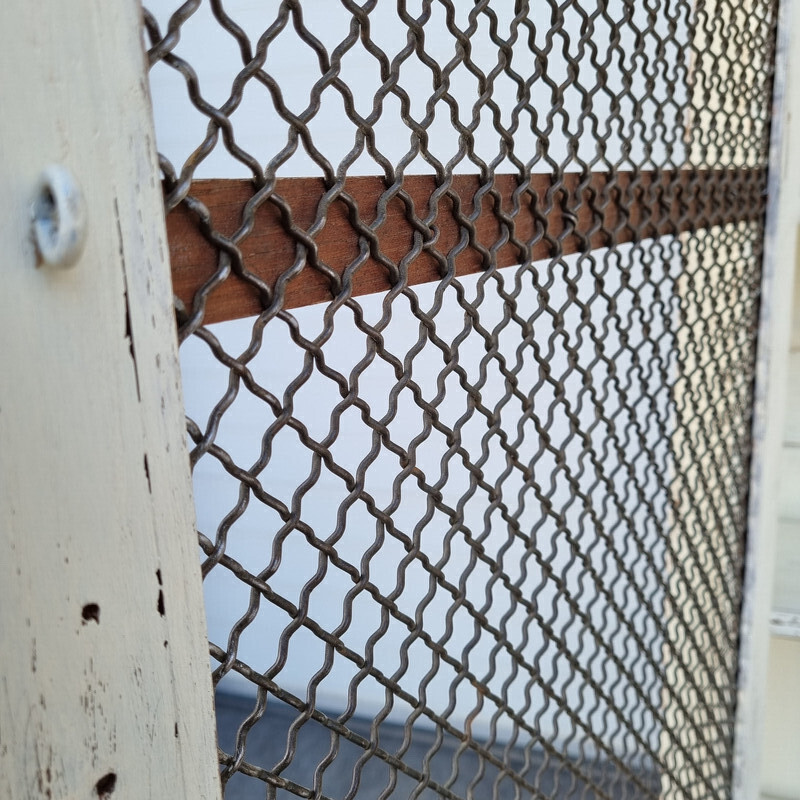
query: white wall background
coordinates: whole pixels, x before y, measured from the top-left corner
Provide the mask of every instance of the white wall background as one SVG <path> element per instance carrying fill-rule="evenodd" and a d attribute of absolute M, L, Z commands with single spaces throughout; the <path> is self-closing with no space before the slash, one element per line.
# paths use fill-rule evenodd
<path fill-rule="evenodd" d="M 445 70 L 450 99 L 458 104 L 457 122 L 474 134 L 474 155 L 457 157 L 460 132 L 451 119 L 452 103 L 440 98 L 426 126 L 429 158 L 419 155 L 418 141 L 402 120 L 401 100 L 396 93 L 381 93 L 381 62 L 358 40 L 336 52 L 349 38 L 353 15 L 339 3 L 322 0 L 302 2 L 304 27 L 333 54 L 329 85 L 317 97 L 313 89 L 322 76 L 316 52 L 299 37 L 290 15 L 280 15 L 278 0 L 235 0 L 223 4 L 228 14 L 249 37 L 255 52 L 261 36 L 277 22 L 281 32 L 262 48 L 266 53 L 264 70 L 280 86 L 282 102 L 292 114 L 305 116 L 320 158 L 313 159 L 278 112 L 268 89 L 254 79 L 247 83 L 240 101 L 231 103 L 229 110 L 236 144 L 283 177 L 323 175 L 321 157 L 335 170 L 346 164 L 348 175 L 382 175 L 385 169 L 366 150 L 346 112 L 343 96 L 330 82 L 335 75 L 350 89 L 357 114 L 371 121 L 377 148 L 393 166 L 403 163 L 407 174 L 431 173 L 433 161 L 464 173 L 476 172 L 480 163 L 496 163 L 498 170 L 514 170 L 492 121 L 494 108 L 506 130 L 514 124 L 519 84 L 501 70 L 491 83 L 490 100 L 474 118 L 472 108 L 482 91 L 477 76 L 464 65 L 446 68 L 457 55 L 456 38 L 448 28 L 445 3 L 404 2 L 408 16 L 416 18 L 430 4 L 430 17 L 425 23 L 424 51 Z M 551 172 L 553 162 L 574 170 L 579 160 L 647 169 L 670 159 L 676 165 L 684 160 L 683 120 L 689 54 L 671 43 L 688 41 L 686 8 L 663 8 L 651 13 L 646 6 L 610 0 L 605 13 L 590 21 L 576 7 L 563 6 L 563 26 L 551 31 L 551 3 L 532 3 L 532 28 L 517 26 L 511 66 L 524 79 L 546 72 L 529 84 L 530 101 L 517 118 L 514 136 L 516 158 L 527 165 L 541 149 L 547 160 L 531 164 L 534 172 Z M 174 53 L 187 61 L 195 71 L 202 98 L 220 109 L 232 99 L 232 83 L 243 67 L 238 44 L 217 22 L 205 1 L 181 28 L 181 40 Z M 205 137 L 208 119 L 191 104 L 183 76 L 162 62 L 150 72 L 160 149 L 179 166 Z M 435 89 L 433 71 L 414 53 L 402 58 L 409 31 L 394 2 L 379 1 L 370 15 L 370 38 L 399 69 L 398 86 L 409 102 L 409 117 L 421 124 L 429 111 L 425 106 Z M 470 57 L 477 68 L 488 75 L 499 65 L 498 47 L 491 39 L 489 15 L 475 15 Z M 249 177 L 251 171 L 226 150 L 221 140 L 196 171 L 197 178 Z M 499 37 L 510 36 L 514 2 L 492 2 Z M 147 5 L 165 30 L 177 0 L 151 0 Z M 470 27 L 474 2 L 455 0 L 454 23 L 462 32 Z M 577 83 L 568 86 L 570 62 L 577 73 Z M 672 26 L 675 38 L 659 46 Z M 581 116 L 582 106 L 591 104 L 590 112 Z M 536 131 L 548 137 L 545 145 Z"/>
<path fill-rule="evenodd" d="M 337 312 L 331 335 L 324 332 L 325 305 L 298 309 L 257 329 L 252 318 L 209 327 L 234 357 L 258 343 L 248 366 L 257 382 L 278 398 L 351 476 L 364 467 L 364 491 L 404 535 L 418 538 L 423 550 L 455 586 L 466 573 L 467 598 L 538 663 L 538 675 L 520 671 L 486 633 L 474 644 L 475 622 L 463 606 L 449 615 L 453 600 L 358 500 L 350 504 L 344 481 L 316 462 L 292 429 L 277 425 L 274 411 L 242 387 L 222 420 L 215 440 L 240 466 L 251 467 L 268 446 L 272 454 L 257 477 L 265 492 L 290 508 L 347 563 L 369 569 L 370 580 L 412 618 L 421 603 L 422 626 L 534 727 L 570 746 L 575 727 L 545 694 L 543 683 L 617 752 L 637 753 L 642 747 L 618 730 L 619 722 L 584 676 L 591 675 L 656 751 L 660 729 L 639 696 L 659 709 L 661 684 L 653 665 L 632 648 L 629 625 L 643 638 L 653 663 L 660 664 L 663 637 L 641 607 L 626 570 L 659 609 L 663 592 L 647 558 L 662 566 L 664 555 L 658 528 L 668 517 L 670 415 L 664 378 L 674 373 L 672 287 L 681 265 L 678 243 L 665 238 L 643 251 L 629 246 L 535 266 L 515 278 L 513 269 L 443 287 L 417 286 L 385 309 L 382 295 L 357 298 L 365 319 L 381 330 L 387 349 L 402 359 L 419 344 L 411 368 L 412 380 L 496 489 L 522 535 L 517 537 L 480 487 L 453 518 L 431 506 L 412 475 L 398 485 L 399 458 L 383 446 L 370 455 L 375 442 L 357 409 L 336 410 L 342 399 L 335 382 L 315 368 L 301 381 L 306 354 L 290 338 L 289 318 L 323 349 L 327 366 L 357 388 L 374 419 L 385 419 L 394 442 L 409 451 L 428 484 L 441 484 L 442 503 L 454 509 L 471 480 L 459 456 L 442 462 L 449 445 L 438 431 L 420 437 L 427 423 L 409 388 L 400 389 L 392 408 L 387 397 L 397 378 L 387 361 L 369 356 L 367 339 L 346 307 Z M 686 37 L 686 17 L 651 19 L 643 6 L 626 21 L 623 3 L 614 1 L 581 40 L 582 16 L 566 7 L 562 30 L 550 33 L 550 6 L 534 4 L 535 46 L 548 46 L 547 77 L 532 82 L 530 104 L 516 119 L 515 156 L 534 172 L 550 172 L 554 162 L 574 170 L 581 160 L 595 169 L 683 162 L 682 113 L 688 56 L 635 33 L 650 28 L 663 35 L 671 24 L 679 41 Z M 231 116 L 237 143 L 279 176 L 320 176 L 326 166 L 353 174 L 383 174 L 383 168 L 364 148 L 335 88 L 327 87 L 308 123 L 319 154 L 315 159 L 297 142 L 264 87 L 251 81 Z M 376 113 L 373 128 L 380 153 L 410 174 L 430 172 L 437 162 L 457 172 L 475 172 L 483 161 L 513 171 L 486 107 L 474 124 L 474 153 L 458 156 L 459 134 L 442 99 L 430 123 L 427 159 L 401 118 L 400 100 L 392 94 L 374 103 L 380 84 L 379 63 L 357 40 L 337 65 L 360 114 Z M 307 614 L 329 632 L 339 628 L 352 582 L 266 505 L 253 499 L 229 530 L 226 552 L 295 604 L 312 578 Z M 497 708 L 463 679 L 450 706 L 455 669 L 441 662 L 398 621 L 390 620 L 388 630 L 373 646 L 373 664 L 416 697 L 423 681 L 429 708 L 486 733 Z M 263 599 L 256 619 L 238 640 L 238 657 L 302 698 L 325 660 L 324 643 L 302 627 L 292 635 L 284 661 L 278 655 L 279 636 L 293 620 Z M 241 63 L 237 45 L 203 5 L 185 26 L 175 53 L 194 66 L 203 96 L 218 107 L 227 101 Z M 202 140 L 208 123 L 189 101 L 182 76 L 162 63 L 151 74 L 159 148 L 178 168 Z M 282 88 L 284 102 L 297 115 L 315 104 L 311 88 L 321 75 L 316 56 L 298 37 L 290 20 L 267 50 L 265 69 Z M 431 312 L 438 337 L 456 350 L 466 381 L 479 388 L 484 407 L 495 412 L 542 491 L 525 490 L 522 470 L 508 467 L 500 437 L 479 413 L 461 423 L 468 397 L 451 371 L 443 398 L 436 380 L 446 360 L 411 312 L 410 297 Z M 230 376 L 199 338 L 181 348 L 187 413 L 203 429 Z M 238 500 L 239 486 L 212 457 L 203 457 L 194 474 L 199 529 L 211 538 Z M 225 570 L 217 567 L 205 582 L 210 639 L 226 648 L 230 630 L 249 607 L 250 591 Z M 331 53 L 347 36 L 352 16 L 336 2 L 304 2 L 304 23 Z M 498 581 L 489 564 L 473 559 L 472 535 L 576 656 L 572 665 Z M 393 59 L 406 44 L 406 29 L 392 2 L 379 2 L 370 16 L 372 39 Z M 434 86 L 432 71 L 413 54 L 399 68 L 413 119 L 421 121 Z M 378 606 L 363 593 L 352 600 L 353 622 L 340 636 L 347 646 L 362 654 L 382 618 Z M 356 667 L 337 653 L 330 673 L 315 686 L 319 704 L 342 713 Z M 254 42 L 278 18 L 278 3 L 237 1 L 225 7 Z M 562 465 L 541 449 L 541 436 L 516 399 L 500 404 L 507 387 L 499 367 L 503 359 L 564 457 Z M 442 66 L 456 55 L 442 3 L 434 3 L 426 29 L 425 49 Z M 248 177 L 251 173 L 220 142 L 194 172 L 196 177 Z M 462 65 L 448 75 L 461 123 L 469 127 L 479 81 Z M 483 293 L 480 324 L 499 335 L 499 352 L 491 355 L 457 298 L 457 284 L 471 300 Z M 498 63 L 486 15 L 478 15 L 471 56 L 485 72 Z M 490 91 L 505 126 L 512 126 L 518 85 L 501 74 Z M 357 684 L 358 713 L 375 714 L 387 699 L 380 683 L 368 676 Z M 537 62 L 521 27 L 511 64 L 524 77 L 536 73 Z M 571 604 L 525 548 L 528 535 L 573 599 Z M 589 99 L 574 88 L 556 89 L 568 79 L 566 55 L 578 61 L 579 82 L 594 92 Z M 513 294 L 520 318 L 534 318 L 527 345 L 502 296 Z M 513 3 L 493 3 L 501 37 L 509 32 Z M 603 631 L 618 668 L 577 616 L 581 614 Z M 159 0 L 147 4 L 164 26 L 177 3 Z M 536 356 L 547 358 L 564 394 L 542 379 Z M 556 332 L 551 312 L 539 315 L 544 287 L 550 309 L 562 310 L 565 330 Z M 466 29 L 472 2 L 455 2 L 455 24 Z M 594 463 L 573 428 L 577 425 L 600 458 Z M 544 159 L 535 159 L 542 129 L 549 135 Z M 404 719 L 411 709 L 395 699 L 392 714 Z M 502 715 L 499 736 L 510 736 L 514 725 Z M 567 296 L 572 281 L 587 313 Z M 231 675 L 222 686 L 247 691 Z M 611 114 L 611 97 L 621 98 L 618 114 Z M 421 3 L 407 3 L 409 14 L 418 15 Z M 314 485 L 298 489 L 318 469 Z M 587 566 L 604 576 L 598 586 Z M 558 524 L 548 504 L 564 515 Z M 363 561 L 380 536 L 380 548 Z"/>

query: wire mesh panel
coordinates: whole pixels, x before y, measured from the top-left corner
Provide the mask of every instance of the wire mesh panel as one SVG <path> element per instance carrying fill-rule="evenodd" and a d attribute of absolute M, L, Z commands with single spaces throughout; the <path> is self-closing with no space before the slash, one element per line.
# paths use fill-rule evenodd
<path fill-rule="evenodd" d="M 764 201 L 775 4 L 771 1 L 532 3 L 521 0 L 273 1 L 150 2 L 144 16 L 174 280 L 219 729 L 220 763 L 227 798 L 719 797 L 729 795 Z"/>

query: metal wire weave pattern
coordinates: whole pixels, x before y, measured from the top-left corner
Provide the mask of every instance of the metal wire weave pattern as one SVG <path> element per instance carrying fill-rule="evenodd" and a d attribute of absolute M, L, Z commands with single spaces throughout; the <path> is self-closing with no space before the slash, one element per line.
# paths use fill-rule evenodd
<path fill-rule="evenodd" d="M 226 796 L 330 798 L 723 797 L 730 791 L 754 368 L 776 7 L 773 0 L 548 2 L 443 0 L 234 2 L 153 0 L 144 16 L 175 286 L 218 715 L 229 701 L 236 735 L 220 730 L 220 766 Z"/>

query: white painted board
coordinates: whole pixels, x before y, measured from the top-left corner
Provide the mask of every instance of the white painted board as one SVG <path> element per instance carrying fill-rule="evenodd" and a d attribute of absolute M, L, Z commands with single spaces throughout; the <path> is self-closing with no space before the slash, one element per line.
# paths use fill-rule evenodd
<path fill-rule="evenodd" d="M 212 701 L 187 456 L 182 434 L 182 404 L 160 189 L 139 33 L 139 6 L 131 1 L 110 3 L 6 0 L 0 4 L 0 71 L 4 75 L 0 124 L 0 360 L 0 642 L 4 663 L 0 680 L 0 796 L 10 799 L 104 797 L 219 798 Z M 84 193 L 87 219 L 85 249 L 70 270 L 38 266 L 31 233 L 33 203 L 41 173 L 51 163 L 68 169 Z"/>

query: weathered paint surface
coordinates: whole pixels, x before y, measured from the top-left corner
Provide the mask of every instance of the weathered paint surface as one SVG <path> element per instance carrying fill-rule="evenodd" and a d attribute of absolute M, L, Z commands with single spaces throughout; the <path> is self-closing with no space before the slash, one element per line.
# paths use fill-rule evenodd
<path fill-rule="evenodd" d="M 7 0 L 0 4 L 0 69 L 5 78 L 0 126 L 0 333 L 3 372 L 0 381 L 0 643 L 4 665 L 0 677 L 0 798 L 89 798 L 93 797 L 218 798 L 211 692 L 174 335 L 158 181 L 138 25 L 138 4 L 132 0 L 110 3 Z M 72 269 L 58 271 L 36 266 L 29 210 L 39 174 L 51 162 L 66 165 L 82 185 L 89 210 L 86 251 Z"/>
<path fill-rule="evenodd" d="M 765 736 L 764 727 L 782 723 L 772 716 L 772 709 L 779 708 L 782 714 L 791 714 L 793 687 L 786 687 L 782 702 L 774 702 L 777 692 L 768 685 L 769 623 L 773 594 L 773 569 L 776 557 L 786 557 L 779 549 L 781 505 L 780 483 L 787 470 L 781 458 L 789 361 L 787 357 L 792 341 L 792 286 L 796 272 L 800 223 L 800 152 L 798 148 L 798 114 L 800 110 L 800 9 L 792 1 L 781 3 L 774 95 L 770 161 L 770 176 L 759 343 L 759 365 L 756 383 L 754 434 L 744 600 L 742 613 L 733 800 L 751 800 L 776 788 L 775 755 L 769 752 L 769 733 Z M 781 787 L 782 797 L 798 797 L 787 788 Z M 796 752 L 793 767 L 796 774 Z"/>

